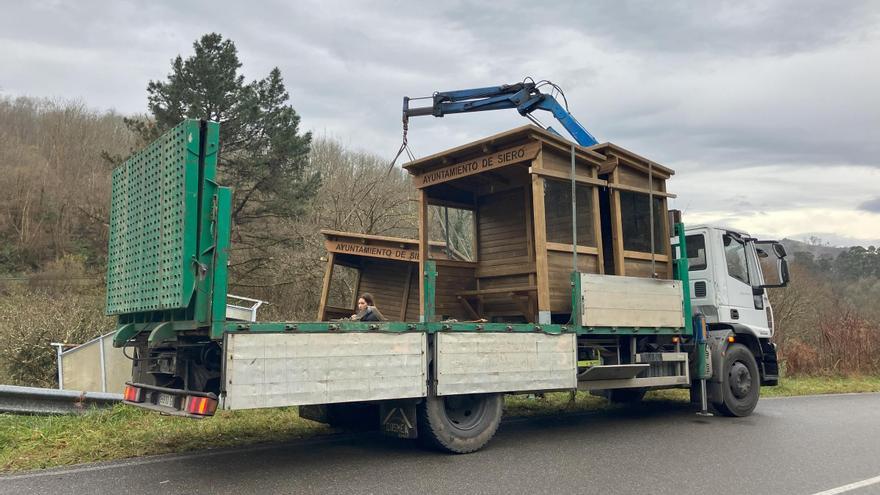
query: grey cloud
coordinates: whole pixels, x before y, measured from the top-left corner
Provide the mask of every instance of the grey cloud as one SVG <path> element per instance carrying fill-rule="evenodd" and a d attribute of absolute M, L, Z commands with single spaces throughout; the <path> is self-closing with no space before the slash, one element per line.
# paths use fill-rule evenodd
<path fill-rule="evenodd" d="M 189 54 L 193 40 L 207 31 L 217 31 L 237 42 L 247 78 L 260 78 L 273 66 L 280 66 L 304 126 L 349 140 L 355 147 L 390 156 L 400 143 L 400 97 L 426 95 L 436 91 L 513 82 L 526 75 L 550 78 L 565 85 L 573 113 L 602 140 L 611 140 L 674 168 L 680 162 L 727 168 L 766 164 L 877 164 L 880 148 L 876 138 L 879 124 L 874 86 L 880 85 L 880 73 L 855 64 L 803 73 L 803 66 L 784 73 L 775 67 L 802 57 L 808 61 L 833 48 L 871 41 L 880 8 L 869 2 L 778 1 L 774 2 L 558 2 L 548 9 L 526 1 L 489 4 L 482 2 L 382 2 L 374 4 L 331 2 L 163 2 L 21 2 L 8 6 L 0 20 L 1 44 L 29 43 L 23 50 L 34 55 L 14 59 L 0 51 L 0 87 L 11 93 L 80 98 L 92 105 L 136 113 L 146 110 L 146 81 L 164 77 L 175 54 Z M 422 155 L 525 123 L 514 111 L 413 121 L 411 143 Z M 802 90 L 803 99 L 787 97 L 793 90 Z M 546 123 L 556 124 L 550 116 L 541 116 Z"/>
<path fill-rule="evenodd" d="M 858 206 L 858 209 L 864 211 L 872 213 L 880 213 L 880 196 L 871 200 L 866 201 L 862 203 Z"/>

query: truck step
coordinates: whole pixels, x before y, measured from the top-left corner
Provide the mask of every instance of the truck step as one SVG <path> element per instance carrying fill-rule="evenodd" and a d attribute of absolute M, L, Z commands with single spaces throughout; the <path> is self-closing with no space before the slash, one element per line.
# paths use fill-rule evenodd
<path fill-rule="evenodd" d="M 578 381 L 616 380 L 634 378 L 644 371 L 649 369 L 650 364 L 624 364 L 620 365 L 603 365 L 593 366 L 578 374 Z"/>

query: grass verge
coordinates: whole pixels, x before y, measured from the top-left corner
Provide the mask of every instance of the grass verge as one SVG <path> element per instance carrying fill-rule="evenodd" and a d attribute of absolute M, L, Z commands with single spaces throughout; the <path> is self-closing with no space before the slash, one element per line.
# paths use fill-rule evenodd
<path fill-rule="evenodd" d="M 98 410 L 79 416 L 20 416 L 0 414 L 0 472 L 10 472 L 166 453 L 238 446 L 268 442 L 279 442 L 331 433 L 334 429 L 299 417 L 295 408 L 221 412 L 211 419 L 203 420 L 164 416 L 130 407 L 119 405 L 109 409 Z M 549 393 L 540 398 L 529 396 L 509 396 L 506 401 L 506 416 L 540 416 L 602 410 L 613 407 L 603 399 L 580 392 L 572 402 L 569 393 Z M 880 377 L 844 378 L 810 378 L 783 379 L 778 387 L 766 387 L 761 390 L 764 397 L 861 392 L 880 392 Z M 664 390 L 649 393 L 645 400 L 688 401 L 687 390 Z"/>

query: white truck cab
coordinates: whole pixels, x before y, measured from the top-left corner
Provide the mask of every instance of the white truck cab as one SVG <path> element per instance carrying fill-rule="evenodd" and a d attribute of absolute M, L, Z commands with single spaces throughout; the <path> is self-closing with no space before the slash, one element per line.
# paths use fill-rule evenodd
<path fill-rule="evenodd" d="M 763 385 L 774 385 L 778 379 L 778 368 L 775 345 L 769 341 L 773 335 L 773 313 L 766 289 L 786 286 L 789 280 L 785 249 L 779 242 L 758 240 L 744 232 L 725 227 L 706 225 L 696 225 L 685 229 L 686 256 L 688 260 L 692 314 L 701 314 L 705 317 L 710 336 L 715 342 L 714 349 L 722 356 L 728 341 L 736 341 L 749 347 L 755 356 Z"/>
<path fill-rule="evenodd" d="M 761 241 L 743 232 L 716 226 L 699 225 L 685 230 L 690 283 L 691 307 L 694 314 L 702 313 L 710 327 L 721 324 L 734 325 L 758 338 L 769 338 L 773 336 L 773 312 L 765 288 L 782 287 L 788 284 L 788 266 L 785 260 L 785 249 L 777 241 Z"/>

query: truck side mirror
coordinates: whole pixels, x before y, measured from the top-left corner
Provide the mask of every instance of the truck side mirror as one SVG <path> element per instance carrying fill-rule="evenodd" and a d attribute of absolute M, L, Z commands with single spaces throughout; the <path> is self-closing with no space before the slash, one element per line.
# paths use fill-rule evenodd
<path fill-rule="evenodd" d="M 762 289 L 771 288 L 784 287 L 788 285 L 790 277 L 787 261 L 785 258 L 787 254 L 785 248 L 781 243 L 774 241 L 765 241 L 755 240 L 755 247 L 761 269 L 763 273 L 765 282 L 761 287 Z"/>
<path fill-rule="evenodd" d="M 778 258 L 784 258 L 788 255 L 787 254 L 784 247 L 781 243 L 774 243 L 773 245 L 773 249 L 775 253 Z"/>

